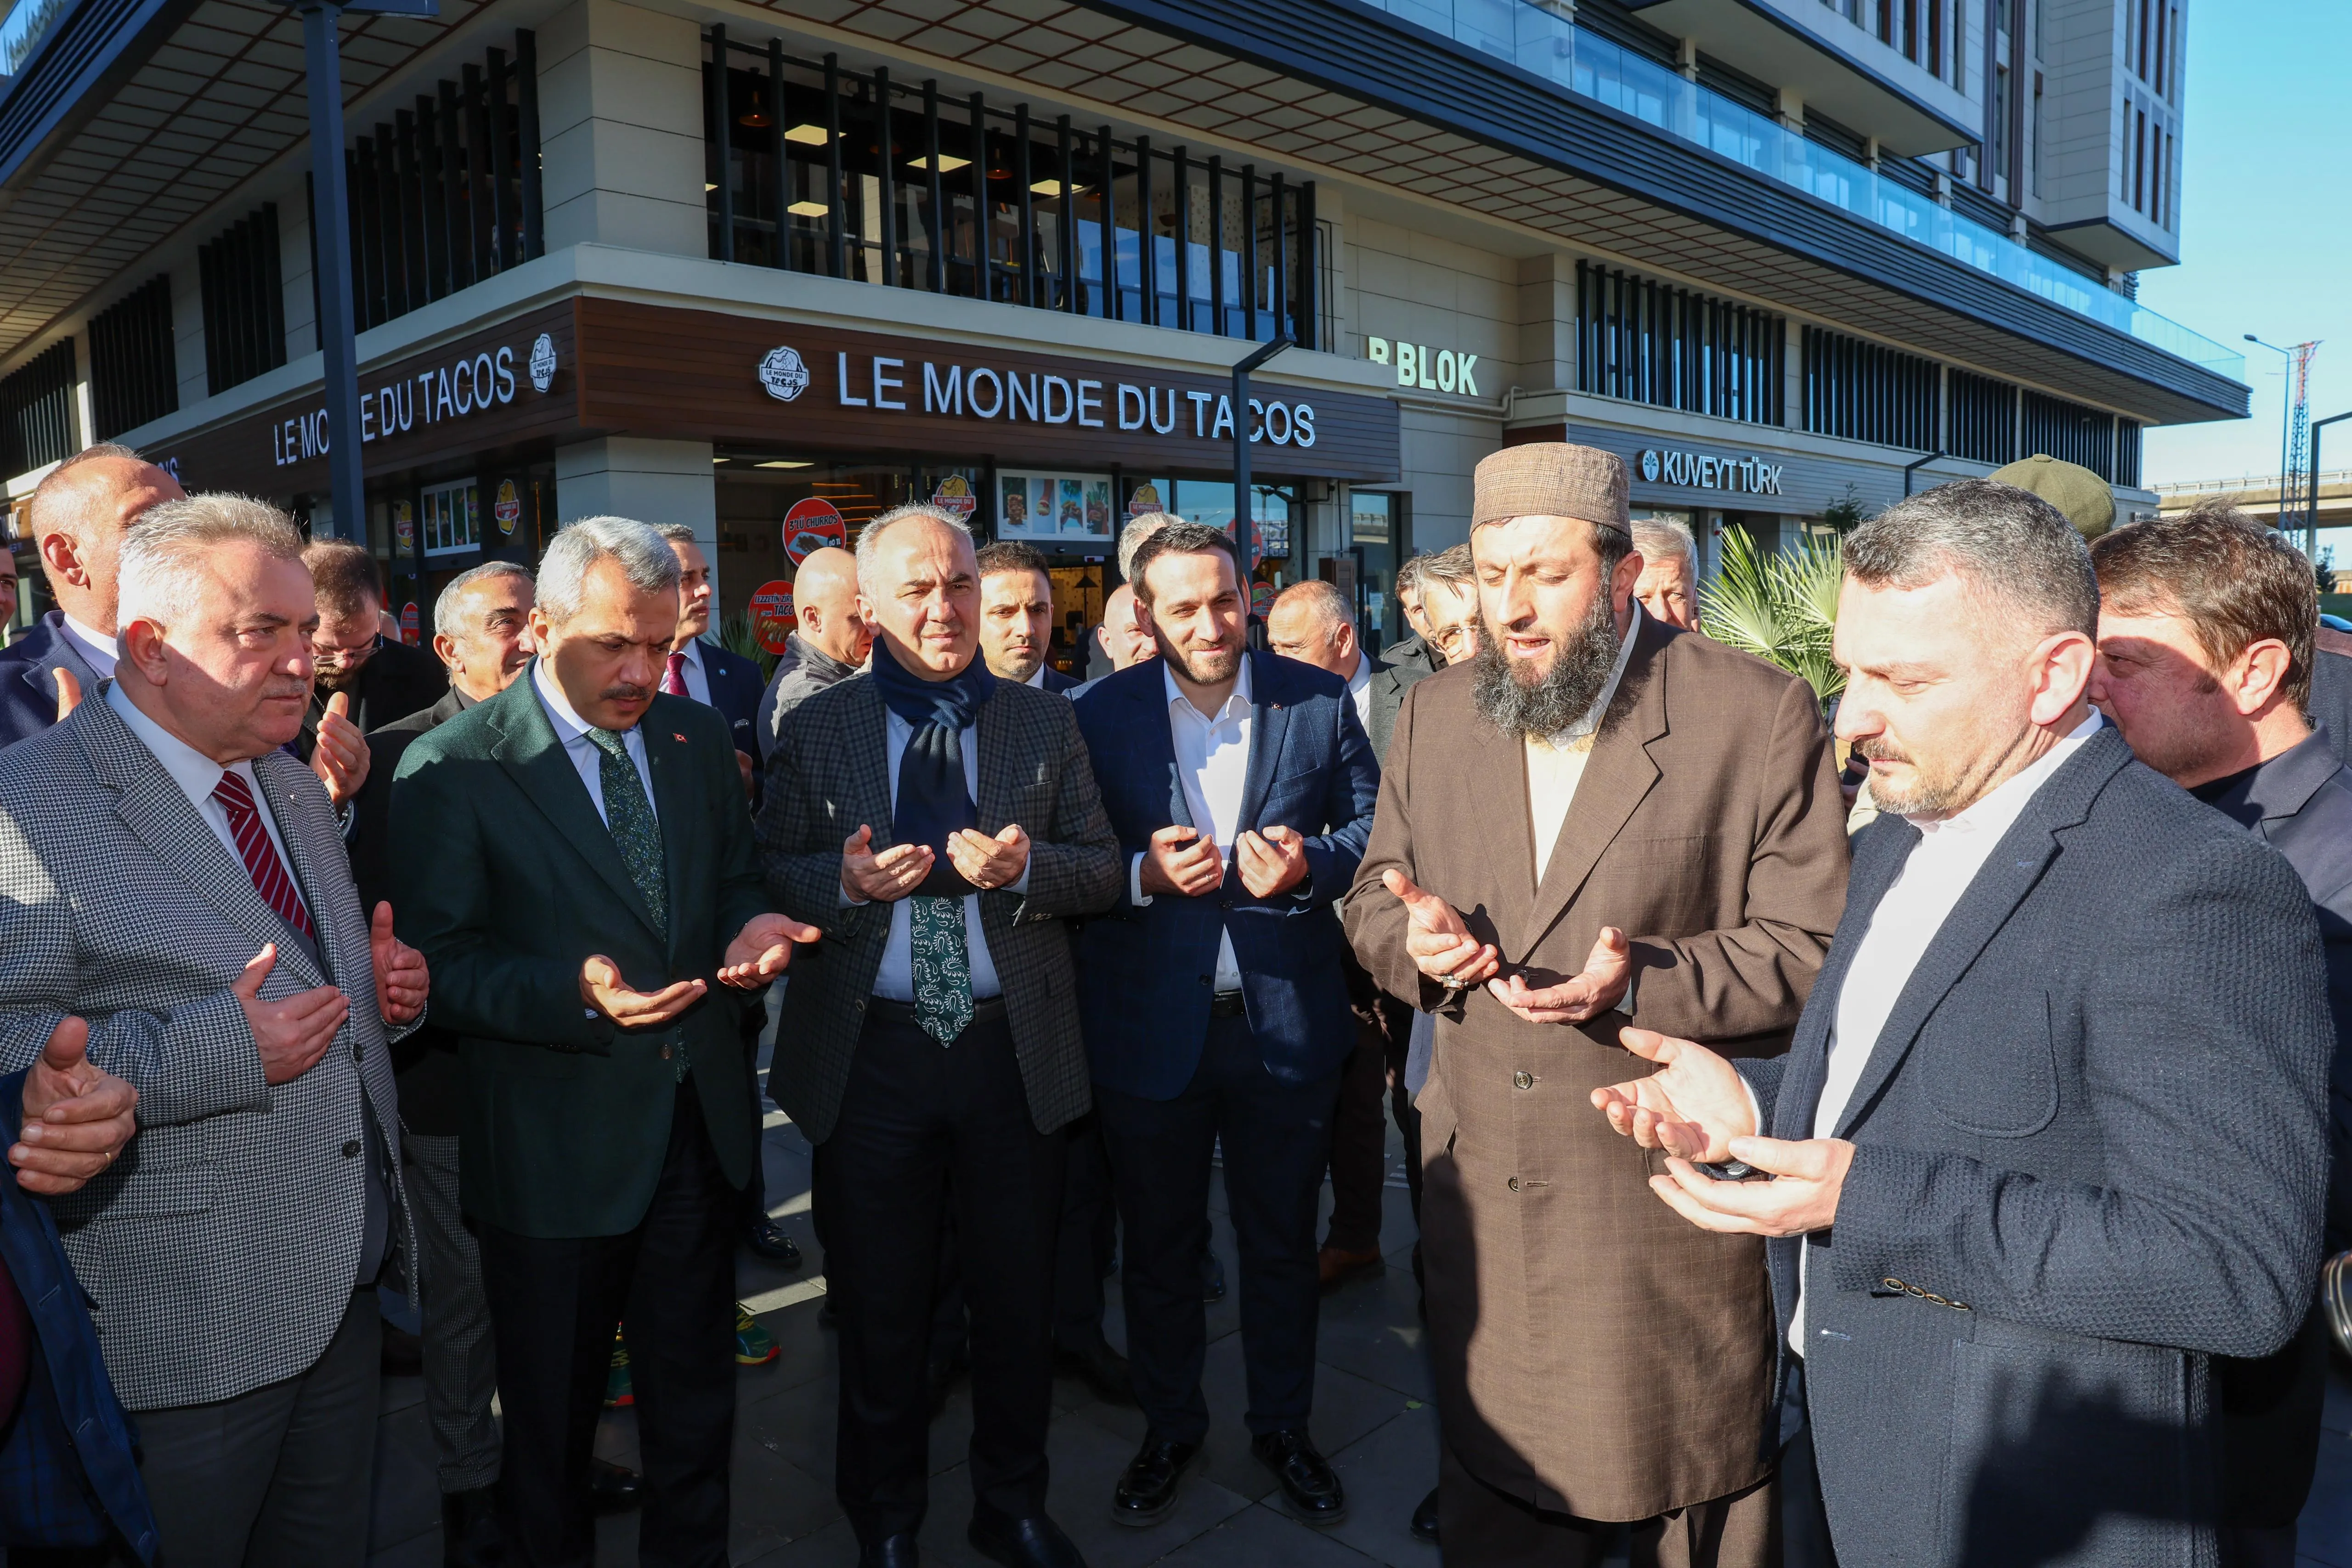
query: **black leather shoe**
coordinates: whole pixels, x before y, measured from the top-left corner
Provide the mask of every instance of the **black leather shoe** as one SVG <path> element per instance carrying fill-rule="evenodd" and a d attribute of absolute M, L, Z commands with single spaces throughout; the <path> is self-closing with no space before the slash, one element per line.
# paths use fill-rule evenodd
<path fill-rule="evenodd" d="M 1014 1568 L 1085 1568 L 1084 1558 L 1064 1531 L 1044 1514 L 1018 1520 L 984 1505 L 977 1505 L 966 1536 L 973 1549 L 992 1561 Z"/>
<path fill-rule="evenodd" d="M 494 1488 L 484 1488 L 442 1495 L 444 1556 L 445 1568 L 498 1568 L 504 1561 L 502 1538 L 498 1522 Z"/>
<path fill-rule="evenodd" d="M 1181 1474 L 1201 1451 L 1201 1445 L 1148 1437 L 1115 1487 L 1112 1503 L 1114 1520 L 1120 1523 L 1139 1527 L 1154 1524 L 1173 1508 Z"/>
<path fill-rule="evenodd" d="M 1057 1346 L 1055 1358 L 1061 1368 L 1080 1377 L 1099 1398 L 1110 1403 L 1129 1406 L 1137 1404 L 1129 1361 L 1098 1337 L 1089 1345 L 1079 1348 Z"/>
<path fill-rule="evenodd" d="M 885 1537 L 868 1545 L 861 1546 L 858 1568 L 919 1568 L 919 1557 L 916 1534 L 912 1532 L 903 1532 Z"/>
<path fill-rule="evenodd" d="M 761 1215 L 747 1226 L 743 1237 L 744 1244 L 756 1255 L 768 1261 L 793 1270 L 802 1268 L 804 1260 L 801 1250 L 795 1242 L 772 1218 Z"/>
<path fill-rule="evenodd" d="M 1433 1487 L 1413 1512 L 1410 1524 L 1411 1534 L 1416 1539 L 1433 1544 L 1440 1543 L 1439 1489 Z"/>
<path fill-rule="evenodd" d="M 1227 1292 L 1225 1278 L 1221 1260 L 1213 1251 L 1204 1251 L 1202 1262 L 1202 1299 L 1204 1302 L 1213 1303 L 1223 1301 Z"/>
<path fill-rule="evenodd" d="M 1315 1448 L 1304 1428 L 1292 1428 L 1256 1436 L 1252 1442 L 1252 1455 L 1276 1475 L 1288 1509 L 1302 1521 L 1316 1526 L 1336 1525 L 1345 1518 L 1346 1507 L 1343 1489 L 1334 1470 Z"/>
<path fill-rule="evenodd" d="M 593 1509 L 600 1513 L 625 1511 L 639 1507 L 642 1501 L 642 1479 L 637 1472 L 608 1460 L 591 1458 L 591 1489 Z"/>

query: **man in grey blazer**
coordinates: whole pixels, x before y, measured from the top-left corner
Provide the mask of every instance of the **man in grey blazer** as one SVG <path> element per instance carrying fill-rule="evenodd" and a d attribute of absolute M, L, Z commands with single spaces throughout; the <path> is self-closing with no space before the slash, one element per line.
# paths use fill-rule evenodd
<path fill-rule="evenodd" d="M 971 1543 L 993 1561 L 1037 1568 L 1076 1564 L 1076 1550 L 1045 1512 L 1054 1260 L 1064 1181 L 1066 1129 L 1092 1104 L 1065 919 L 1108 908 L 1117 896 L 1121 863 L 1070 702 L 994 676 L 979 659 L 980 569 L 963 525 L 937 508 L 909 506 L 866 525 L 856 553 L 861 608 L 875 634 L 872 671 L 821 691 L 796 709 L 771 757 L 758 838 L 776 907 L 823 927 L 786 990 L 770 1092 L 812 1141 L 827 1212 L 826 1269 L 840 1334 L 841 1393 L 835 1487 L 867 1565 L 911 1568 L 929 1496 L 927 1360 L 943 1207 L 951 1201 L 971 1337 L 974 1411 Z"/>
<path fill-rule="evenodd" d="M 389 906 L 362 912 L 325 789 L 288 752 L 310 697 L 314 599 L 294 524 L 269 507 L 231 497 L 203 497 L 155 506 L 121 546 L 120 657 L 113 678 L 59 725 L 0 754 L 0 1071 L 25 1068 L 62 1015 L 89 1020 L 89 1059 L 138 1090 L 141 1134 L 120 1162 L 55 1208 L 68 1252 L 89 1297 L 110 1374 L 137 1423 L 165 1561 L 177 1565 L 259 1561 L 353 1565 L 364 1561 L 379 1379 L 375 1282 L 395 1248 L 414 1255 L 402 1186 L 391 1041 L 417 1025 L 426 1000 L 424 960 L 392 936 Z"/>
<path fill-rule="evenodd" d="M 1704 1229 L 1764 1235 L 1777 1302 L 1787 1487 L 1824 1505 L 1827 1538 L 1842 1563 L 2131 1568 L 2216 1562 L 2220 1420 L 2212 1358 L 2270 1354 L 2303 1323 L 2315 1281 L 2327 1155 L 2326 1091 L 2334 1047 L 2319 932 L 2304 886 L 2282 855 L 2149 769 L 2087 703 L 2100 605 L 2088 553 L 2071 524 L 2037 497 L 1988 481 L 1960 481 L 1895 506 L 1846 540 L 1835 649 L 1849 677 L 1836 727 L 1869 762 L 1882 815 L 1856 836 L 1847 909 L 1787 1056 L 1733 1063 L 1697 1045 L 1629 1028 L 1623 1042 L 1661 1071 L 1592 1093 L 1614 1126 L 1666 1155 L 1650 1184 L 1664 1202 Z"/>

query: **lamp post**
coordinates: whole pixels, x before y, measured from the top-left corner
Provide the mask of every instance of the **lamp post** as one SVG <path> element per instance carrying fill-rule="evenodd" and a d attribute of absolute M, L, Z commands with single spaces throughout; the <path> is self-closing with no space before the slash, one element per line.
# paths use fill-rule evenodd
<path fill-rule="evenodd" d="M 1253 569 L 1254 514 L 1252 486 L 1248 398 L 1249 374 L 1294 343 L 1294 339 L 1284 333 L 1257 347 L 1234 365 L 1232 371 L 1232 392 L 1235 536 L 1240 559 L 1245 626 L 1254 622 L 1250 577 Z"/>
<path fill-rule="evenodd" d="M 2274 528 L 2283 531 L 2286 519 L 2289 456 L 2294 391 L 2292 382 L 2294 356 L 2291 350 L 2268 343 L 2251 332 L 2242 335 L 2244 340 L 2280 353 L 2285 361 L 2282 372 L 2282 445 Z"/>
<path fill-rule="evenodd" d="M 1906 465 L 1904 470 L 1904 493 L 1906 499 L 1913 496 L 1915 476 L 1918 469 L 1949 455 L 1941 449 L 1937 449 Z"/>
<path fill-rule="evenodd" d="M 346 179 L 338 23 L 342 11 L 437 17 L 437 0 L 296 0 L 295 8 L 302 17 L 310 115 L 319 308 L 332 511 L 329 535 L 364 542 L 367 533 Z"/>

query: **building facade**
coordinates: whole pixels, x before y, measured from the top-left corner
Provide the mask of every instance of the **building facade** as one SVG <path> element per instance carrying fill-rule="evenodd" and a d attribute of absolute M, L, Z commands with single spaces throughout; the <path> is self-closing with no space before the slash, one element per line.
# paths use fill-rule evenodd
<path fill-rule="evenodd" d="M 347 17 L 342 45 L 370 539 L 404 610 L 426 625 L 436 585 L 488 556 L 531 559 L 563 519 L 606 512 L 693 524 L 714 554 L 723 609 L 778 632 L 797 559 L 905 499 L 937 499 L 991 537 L 1030 538 L 1050 553 L 1068 660 L 1117 580 L 1111 541 L 1126 518 L 1157 509 L 1230 525 L 1236 435 L 1247 442 L 1263 591 L 1310 575 L 1348 585 L 1376 635 L 1397 631 L 1385 587 L 1400 556 L 1465 538 L 1474 464 L 1507 442 L 1569 437 L 1622 453 L 1640 507 L 1782 544 L 1837 514 L 2042 450 L 2096 468 L 2134 505 L 2147 425 L 2244 415 L 2242 360 L 2135 304 L 2132 274 L 2177 256 L 2181 7 L 2153 0 L 444 0 L 439 18 Z M 0 486 L 14 507 L 58 459 L 96 438 L 129 441 L 197 486 L 268 496 L 319 527 L 331 519 L 322 391 L 299 20 L 278 8 L 82 0 L 56 11 L 0 88 Z M 1236 401 L 1234 361 L 1287 337 Z"/>

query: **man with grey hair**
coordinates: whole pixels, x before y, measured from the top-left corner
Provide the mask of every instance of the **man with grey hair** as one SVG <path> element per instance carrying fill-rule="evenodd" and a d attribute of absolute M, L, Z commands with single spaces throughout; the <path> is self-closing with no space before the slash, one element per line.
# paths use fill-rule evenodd
<path fill-rule="evenodd" d="M 2307 893 L 2285 858 L 2148 768 L 2090 704 L 2101 603 L 2088 551 L 2068 519 L 2029 492 L 1972 479 L 1893 506 L 1846 539 L 1834 652 L 1849 677 L 1836 727 L 1868 761 L 1882 816 L 1857 834 L 1846 913 L 1786 1056 L 1738 1060 L 1651 1028 L 1624 1030 L 1625 1046 L 1658 1071 L 1592 1092 L 1612 1125 L 1664 1156 L 1652 1191 L 1702 1230 L 1769 1239 L 1790 1490 L 1824 1509 L 1829 1543 L 1843 1563 L 2215 1563 L 2220 1425 L 2211 1358 L 2274 1353 L 2302 1324 L 2315 1291 L 2327 1162 L 2326 1086 L 2334 1044 L 2321 938 Z M 2084 961 L 2084 932 L 2128 933 Z M 1628 1405 L 1651 1413 L 1643 1382 L 1620 1380 Z"/>
<path fill-rule="evenodd" d="M 404 928 L 438 967 L 437 1021 L 457 1035 L 467 1074 L 460 1111 L 464 1207 L 478 1236 L 505 1427 L 499 1504 L 509 1563 L 584 1564 L 593 1553 L 590 1459 L 618 1321 L 628 1330 L 646 1478 L 640 1531 L 646 1553 L 685 1563 L 719 1562 L 726 1552 L 732 1416 L 733 1239 L 758 1136 L 742 1033 L 743 1011 L 816 930 L 768 911 L 725 720 L 703 705 L 657 690 L 679 619 L 679 564 L 666 540 L 641 522 L 593 517 L 562 529 L 542 559 L 529 631 L 539 653 L 527 675 L 414 741 L 401 762 L 392 803 L 390 867 Z"/>
<path fill-rule="evenodd" d="M 1119 569 L 1120 585 L 1113 593 L 1127 593 L 1125 619 L 1129 627 L 1133 622 L 1133 563 L 1143 544 L 1179 517 L 1164 511 L 1155 511 L 1136 517 L 1122 528 L 1116 550 Z M 1123 657 L 1114 640 L 1123 634 L 1114 629 L 1111 609 L 1107 603 L 1105 622 L 1089 640 L 1087 678 L 1090 682 L 1126 667 L 1134 659 Z M 1074 687 L 1072 695 L 1074 701 L 1078 694 Z"/>
<path fill-rule="evenodd" d="M 380 1378 L 375 1283 L 394 1249 L 415 1255 L 397 1165 L 399 1123 L 390 1046 L 422 1017 L 427 980 L 422 958 L 394 939 L 390 908 L 362 909 L 324 789 L 284 747 L 299 732 L 310 695 L 315 604 L 295 525 L 274 508 L 236 497 L 203 496 L 155 505 L 119 543 L 118 654 L 110 684 L 52 728 L 0 754 L 0 1072 L 26 1067 L 64 1014 L 89 1019 L 89 1060 L 137 1088 L 142 1128 L 135 1153 L 55 1207 L 68 1252 L 90 1297 L 109 1373 L 142 1433 L 144 1479 L 171 1562 L 360 1564 L 364 1559 Z"/>
<path fill-rule="evenodd" d="M 1688 631 L 1697 629 L 1698 551 L 1689 526 L 1677 518 L 1652 517 L 1633 520 L 1633 546 L 1645 563 L 1634 589 L 1646 612 L 1657 621 Z"/>

